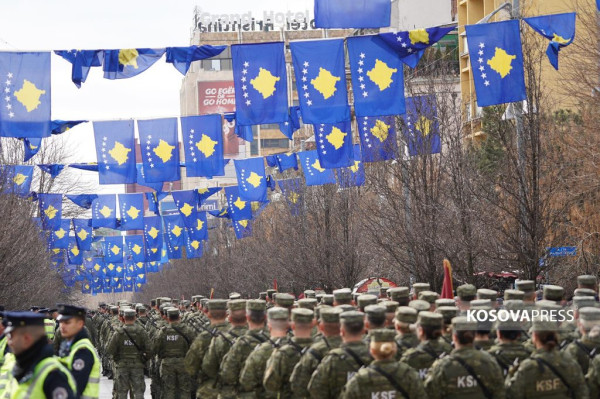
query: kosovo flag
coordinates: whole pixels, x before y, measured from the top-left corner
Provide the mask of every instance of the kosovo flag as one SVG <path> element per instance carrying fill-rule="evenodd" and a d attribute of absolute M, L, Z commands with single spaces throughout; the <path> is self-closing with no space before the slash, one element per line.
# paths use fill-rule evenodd
<path fill-rule="evenodd" d="M 293 135 L 296 131 L 300 129 L 301 126 L 299 117 L 300 107 L 298 106 L 294 106 L 289 108 L 289 116 L 287 121 L 279 124 L 280 131 L 289 139 L 291 140 L 293 139 Z"/>
<path fill-rule="evenodd" d="M 39 213 L 42 223 L 43 230 L 50 230 L 57 229 L 60 227 L 62 211 L 62 194 L 38 194 L 39 206 Z"/>
<path fill-rule="evenodd" d="M 233 125 L 231 124 L 235 124 L 234 131 L 235 135 L 244 140 L 249 142 L 253 142 L 254 134 L 252 126 L 243 126 L 237 122 L 236 115 L 235 113 L 223 113 L 223 118 L 229 123 L 227 133 Z"/>
<path fill-rule="evenodd" d="M 141 235 L 125 235 L 126 257 L 134 262 L 144 262 L 144 237 Z"/>
<path fill-rule="evenodd" d="M 29 195 L 32 181 L 33 177 L 34 167 L 33 165 L 15 165 L 10 167 L 10 179 L 12 183 L 12 193 L 21 196 L 25 196 Z"/>
<path fill-rule="evenodd" d="M 81 293 L 84 294 L 91 294 L 91 287 L 90 283 L 86 282 L 82 284 L 81 289 Z"/>
<path fill-rule="evenodd" d="M 314 7 L 316 28 L 330 29 L 371 28 L 376 28 L 389 27 L 391 23 L 391 2 L 387 0 L 315 0 Z"/>
<path fill-rule="evenodd" d="M 236 101 L 236 120 L 239 125 L 245 126 L 276 123 L 288 121 L 288 104 L 286 67 L 283 42 L 276 43 L 232 45 L 231 50 L 233 62 L 233 71 Z"/>
<path fill-rule="evenodd" d="M 290 209 L 292 216 L 297 216 L 301 214 L 304 208 L 304 202 L 302 192 L 303 191 L 302 182 L 300 178 L 293 178 L 278 181 L 278 184 L 283 194 Z"/>
<path fill-rule="evenodd" d="M 171 193 L 176 206 L 183 219 L 185 227 L 193 227 L 196 222 L 197 216 L 198 198 L 198 194 L 196 190 L 187 190 L 185 191 L 174 191 Z"/>
<path fill-rule="evenodd" d="M 183 247 L 181 246 L 172 245 L 170 241 L 167 239 L 164 240 L 165 248 L 163 248 L 163 252 L 164 252 L 166 247 L 166 255 L 168 260 L 179 259 L 183 258 Z M 182 235 L 182 242 L 185 243 L 183 239 L 183 232 Z"/>
<path fill-rule="evenodd" d="M 558 14 L 541 16 L 528 18 L 524 18 L 524 21 L 532 27 L 538 33 L 550 40 L 546 53 L 553 67 L 558 71 L 558 57 L 560 49 L 567 46 L 572 43 L 575 37 L 576 13 L 566 13 L 562 14 Z"/>
<path fill-rule="evenodd" d="M 414 69 L 422 57 L 426 48 L 430 47 L 436 43 L 453 30 L 456 27 L 434 27 L 432 28 L 411 30 L 409 31 L 383 33 L 379 35 L 400 57 L 405 64 Z"/>
<path fill-rule="evenodd" d="M 200 206 L 210 197 L 218 192 L 222 190 L 222 187 L 210 187 L 206 188 L 200 188 L 196 190 L 198 194 L 198 203 Z"/>
<path fill-rule="evenodd" d="M 213 216 L 218 218 L 222 218 L 231 219 L 231 216 L 229 212 L 229 208 L 228 206 L 224 206 L 222 209 L 218 210 L 208 211 L 209 214 Z"/>
<path fill-rule="evenodd" d="M 51 175 L 51 178 L 55 178 L 61 173 L 65 166 L 64 164 L 38 164 L 37 166 L 43 171 Z"/>
<path fill-rule="evenodd" d="M 521 39 L 518 19 L 506 21 L 465 26 L 470 56 L 472 76 L 474 81 L 478 105 L 482 107 L 525 100 L 527 98 L 525 85 Z"/>
<path fill-rule="evenodd" d="M 419 155 L 441 153 L 441 141 L 439 133 L 439 124 L 436 113 L 436 100 L 434 95 L 428 96 L 417 96 L 409 98 L 407 102 L 407 110 L 406 114 L 402 116 L 405 126 L 405 136 L 409 151 L 409 155 L 414 156 Z"/>
<path fill-rule="evenodd" d="M 113 288 L 111 284 L 112 282 L 112 278 L 104 278 L 103 280 L 102 293 L 113 293 Z"/>
<path fill-rule="evenodd" d="M 354 162 L 352 166 L 345 168 L 341 168 L 337 170 L 338 183 L 341 188 L 346 188 L 363 186 L 366 180 L 364 166 L 359 145 L 354 145 L 354 156 L 353 154 Z"/>
<path fill-rule="evenodd" d="M 185 226 L 181 215 L 178 212 L 177 214 L 167 215 L 163 216 L 163 222 L 165 230 L 167 241 L 171 246 L 176 247 L 180 247 L 184 245 L 184 234 Z"/>
<path fill-rule="evenodd" d="M 252 234 L 252 221 L 250 220 L 232 220 L 234 231 L 235 231 L 236 239 L 240 240 L 251 236 Z"/>
<path fill-rule="evenodd" d="M 99 178 L 100 184 L 131 184 L 136 182 L 136 172 L 134 127 L 132 120 L 123 120 L 121 121 L 93 122 L 97 157 L 99 169 Z"/>
<path fill-rule="evenodd" d="M 120 236 L 109 236 L 105 237 L 104 242 L 104 254 L 106 262 L 117 263 L 123 263 L 123 259 L 124 255 L 123 250 L 123 237 L 119 235 Z"/>
<path fill-rule="evenodd" d="M 145 195 L 148 201 L 148 207 L 149 211 L 154 213 L 157 215 L 161 214 L 160 213 L 160 209 L 159 205 L 160 201 L 161 201 L 168 196 L 168 193 L 162 192 L 146 192 Z"/>
<path fill-rule="evenodd" d="M 140 138 L 142 158 L 146 181 L 151 183 L 180 180 L 178 137 L 177 118 L 164 118 L 166 119 L 144 120 L 146 121 L 138 120 L 138 129 Z"/>
<path fill-rule="evenodd" d="M 264 162 L 264 158 L 260 157 L 261 158 L 252 158 L 240 160 L 234 160 L 238 183 L 240 197 L 246 201 L 252 201 L 267 202 L 267 186 Z"/>
<path fill-rule="evenodd" d="M 203 253 L 203 244 L 202 240 L 198 240 L 193 237 L 187 232 L 185 237 L 186 243 L 186 255 L 187 259 L 201 258 Z"/>
<path fill-rule="evenodd" d="M 398 151 L 396 137 L 395 116 L 381 116 L 379 117 L 368 117 L 360 118 L 357 122 L 360 133 L 359 135 L 361 144 L 362 162 L 376 162 L 395 159 Z"/>
<path fill-rule="evenodd" d="M 182 47 L 166 47 L 166 62 L 172 64 L 181 74 L 186 75 L 192 62 L 214 57 L 222 53 L 228 46 L 214 46 L 206 45 L 200 46 L 192 45 L 194 46 Z"/>
<path fill-rule="evenodd" d="M 159 192 L 163 190 L 164 183 L 163 182 L 151 183 L 146 180 L 146 175 L 144 172 L 144 168 L 142 164 L 137 164 L 136 167 L 136 183 L 139 185 L 143 186 L 148 187 L 157 192 Z"/>
<path fill-rule="evenodd" d="M 354 98 L 356 117 L 390 115 L 399 115 L 405 113 L 403 65 L 399 56 L 377 35 L 352 37 L 347 39 Z"/>
<path fill-rule="evenodd" d="M 28 161 L 34 156 L 38 153 L 41 148 L 42 138 L 23 138 L 24 148 L 24 162 Z"/>
<path fill-rule="evenodd" d="M 144 201 L 143 202 L 144 195 L 141 193 L 134 193 L 130 194 L 118 194 L 118 198 L 120 207 L 121 223 L 121 230 L 142 230 L 144 225 L 143 223 Z"/>
<path fill-rule="evenodd" d="M 144 217 L 144 245 L 146 253 L 145 262 L 160 260 L 161 254 L 161 250 L 163 246 L 162 219 L 158 216 L 153 216 L 151 217 Z"/>
<path fill-rule="evenodd" d="M 229 187 L 225 187 L 225 195 L 227 200 L 228 208 L 228 212 L 232 220 L 250 220 L 252 217 L 251 202 L 242 200 L 239 191 L 240 191 L 238 186 L 231 186 Z"/>
<path fill-rule="evenodd" d="M 182 117 L 181 122 L 183 141 L 185 153 L 185 158 L 186 172 L 188 177 L 205 177 L 212 178 L 215 176 L 224 176 L 225 172 L 225 163 L 223 153 L 223 143 L 222 122 L 221 115 L 206 115 L 204 116 L 198 116 Z"/>
<path fill-rule="evenodd" d="M 326 169 L 322 167 L 316 150 L 312 151 L 306 151 L 298 153 L 298 156 L 303 169 L 307 187 L 308 186 L 312 186 L 328 184 L 335 184 L 336 182 L 334 172 L 332 169 Z"/>
<path fill-rule="evenodd" d="M 197 240 L 203 241 L 208 240 L 208 233 L 207 216 L 206 212 L 198 212 L 196 222 L 194 226 L 190 227 L 186 227 L 187 233 L 192 239 Z"/>
<path fill-rule="evenodd" d="M 69 166 L 69 167 L 82 170 L 98 172 L 99 170 L 97 163 L 72 163 L 67 165 Z"/>
<path fill-rule="evenodd" d="M 59 135 L 64 133 L 68 131 L 75 126 L 89 121 L 85 120 L 67 121 L 61 120 L 55 120 L 51 121 L 51 134 L 54 135 Z"/>
<path fill-rule="evenodd" d="M 320 164 L 326 169 L 350 166 L 353 161 L 352 132 L 351 126 L 350 120 L 334 124 L 328 124 L 314 125 L 314 130 Z"/>
<path fill-rule="evenodd" d="M 77 245 L 77 241 L 76 241 L 75 237 L 70 237 L 69 240 L 67 255 L 68 257 L 68 265 L 83 265 L 83 256 L 82 252 Z"/>
<path fill-rule="evenodd" d="M 112 80 L 130 78 L 136 76 L 145 71 L 161 58 L 165 52 L 165 49 L 154 49 L 142 48 L 139 49 L 104 50 L 104 60 L 103 64 L 104 78 Z"/>
<path fill-rule="evenodd" d="M 69 238 L 70 226 L 71 222 L 70 219 L 62 219 L 60 225 L 58 229 L 53 230 L 50 236 L 50 244 L 51 248 L 67 249 L 69 246 Z"/>
<path fill-rule="evenodd" d="M 83 251 L 90 251 L 92 243 L 92 235 L 93 235 L 91 226 L 92 222 L 90 219 L 72 219 L 73 226 L 76 240 L 79 248 Z"/>
<path fill-rule="evenodd" d="M 345 74 L 344 39 L 337 39 L 333 40 L 319 40 L 291 42 L 290 45 L 302 118 L 303 122 L 309 124 L 342 122 L 350 119 L 350 107 L 348 103 L 348 97 Z"/>
<path fill-rule="evenodd" d="M 94 200 L 98 197 L 96 194 L 81 194 L 79 195 L 66 195 L 67 198 L 78 206 L 86 209 L 90 209 Z"/>
<path fill-rule="evenodd" d="M 51 104 L 50 52 L 1 52 L 0 57 L 0 76 L 4 77 L 3 100 L 0 109 L 0 136 L 7 137 L 18 137 L 39 138 L 51 136 L 50 124 L 51 120 Z"/>
<path fill-rule="evenodd" d="M 297 157 L 295 153 L 288 153 L 284 154 L 279 154 L 275 155 L 275 161 L 280 173 L 282 173 L 286 170 L 291 169 L 298 170 L 298 164 Z"/>
<path fill-rule="evenodd" d="M 113 194 L 101 194 L 93 201 L 92 208 L 92 227 L 96 228 L 99 227 L 105 227 L 115 229 L 117 228 L 116 211 L 116 196 Z"/>
<path fill-rule="evenodd" d="M 102 65 L 102 57 L 103 53 L 102 50 L 61 50 L 54 52 L 72 64 L 72 81 L 79 89 L 82 83 L 86 82 L 91 67 L 98 67 Z"/>

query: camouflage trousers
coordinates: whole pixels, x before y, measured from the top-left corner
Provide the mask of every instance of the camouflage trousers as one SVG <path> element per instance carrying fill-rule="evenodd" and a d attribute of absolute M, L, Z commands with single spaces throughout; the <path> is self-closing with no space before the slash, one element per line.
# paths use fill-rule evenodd
<path fill-rule="evenodd" d="M 144 379 L 143 368 L 121 365 L 117 365 L 115 369 L 114 383 L 116 388 L 116 399 L 128 399 L 128 392 L 131 392 L 131 399 L 143 399 L 146 386 Z"/>
<path fill-rule="evenodd" d="M 202 381 L 199 385 L 195 396 L 199 399 L 217 399 L 219 394 L 220 390 L 215 379 L 209 379 Z"/>
<path fill-rule="evenodd" d="M 150 363 L 149 372 L 151 380 L 150 388 L 151 394 L 152 399 L 161 399 L 161 385 L 159 367 L 160 369 L 160 361 L 158 358 L 154 358 Z"/>
<path fill-rule="evenodd" d="M 161 399 L 187 399 L 191 398 L 191 377 L 185 370 L 183 358 L 166 358 L 161 361 L 160 371 L 161 383 L 162 387 L 161 388 L 162 394 Z"/>

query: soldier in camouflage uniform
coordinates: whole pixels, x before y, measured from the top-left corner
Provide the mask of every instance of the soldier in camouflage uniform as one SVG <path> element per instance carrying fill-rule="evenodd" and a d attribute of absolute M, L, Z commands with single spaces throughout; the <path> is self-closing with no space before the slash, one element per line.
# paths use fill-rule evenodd
<path fill-rule="evenodd" d="M 419 294 L 424 291 L 430 291 L 431 289 L 430 284 L 428 283 L 414 283 L 413 286 L 413 294 L 411 300 L 415 300 L 419 299 Z"/>
<path fill-rule="evenodd" d="M 334 399 L 338 398 L 344 386 L 354 375 L 359 369 L 371 363 L 372 359 L 367 345 L 363 342 L 364 328 L 364 314 L 356 311 L 347 311 L 340 314 L 341 328 L 342 344 L 338 349 L 333 349 L 326 355 L 313 374 L 308 385 L 308 390 L 312 399 Z"/>
<path fill-rule="evenodd" d="M 512 369 L 517 367 L 519 363 L 529 357 L 531 352 L 525 348 L 520 339 L 522 332 L 521 324 L 509 318 L 510 319 L 498 322 L 497 339 L 498 343 L 493 346 L 487 351 L 493 356 L 503 372 L 506 377 Z"/>
<path fill-rule="evenodd" d="M 367 331 L 376 329 L 380 329 L 385 328 L 386 320 L 386 308 L 378 303 L 373 305 L 369 305 L 364 308 L 365 318 L 365 327 Z M 365 335 L 364 340 L 367 345 L 370 341 L 370 337 Z"/>
<path fill-rule="evenodd" d="M 385 324 L 385 328 L 393 330 L 395 330 L 395 326 L 394 322 L 395 318 L 395 313 L 399 305 L 398 302 L 397 302 L 390 300 L 386 300 L 379 303 L 386 308 L 385 316 L 386 318 Z"/>
<path fill-rule="evenodd" d="M 219 369 L 223 359 L 231 347 L 238 338 L 246 333 L 248 329 L 246 318 L 246 301 L 241 299 L 229 300 L 227 304 L 229 312 L 229 320 L 231 327 L 225 332 L 218 332 L 216 336 L 212 339 L 207 352 L 202 363 L 202 372 L 211 379 L 216 380 L 214 387 L 217 389 L 224 398 L 230 398 L 235 396 L 232 387 L 228 387 L 225 391 L 219 378 Z"/>
<path fill-rule="evenodd" d="M 267 292 L 266 303 L 267 301 L 267 309 L 271 309 L 270 308 L 275 306 L 273 295 L 278 291 L 274 289 L 269 289 L 265 292 Z"/>
<path fill-rule="evenodd" d="M 409 349 L 416 347 L 419 342 L 418 338 L 411 329 L 411 324 L 414 324 L 417 320 L 417 311 L 411 307 L 405 306 L 401 306 L 396 310 L 395 321 L 395 326 L 397 334 L 396 338 L 397 348 L 396 356 L 398 361 L 404 352 Z"/>
<path fill-rule="evenodd" d="M 268 399 L 277 397 L 266 391 L 263 386 L 263 378 L 267 361 L 275 349 L 280 347 L 288 342 L 289 312 L 287 309 L 280 307 L 272 307 L 267 312 L 270 339 L 256 347 L 249 355 L 240 374 L 239 385 L 239 397 L 243 399 L 263 398 Z"/>
<path fill-rule="evenodd" d="M 456 305 L 459 309 L 461 315 L 466 315 L 466 311 L 470 309 L 470 302 L 476 299 L 476 287 L 471 284 L 463 284 L 456 289 L 458 299 Z"/>
<path fill-rule="evenodd" d="M 459 311 L 457 306 L 451 305 L 447 305 L 451 302 L 439 302 L 442 301 L 448 301 L 448 299 L 440 299 L 437 301 L 436 309 L 435 313 L 441 314 L 443 318 L 442 338 L 447 344 L 452 345 L 452 340 L 451 321 L 454 317 L 458 316 Z M 455 302 L 451 299 L 452 303 Z"/>
<path fill-rule="evenodd" d="M 334 299 L 333 306 L 346 305 L 353 305 L 352 293 L 350 289 L 348 288 L 341 288 L 343 289 L 338 289 L 333 291 L 333 297 Z"/>
<path fill-rule="evenodd" d="M 491 355 L 486 352 L 474 348 L 473 344 L 477 323 L 468 321 L 465 316 L 454 318 L 452 322 L 455 349 L 448 355 L 438 360 L 433 364 L 425 381 L 425 388 L 430 399 L 455 398 L 476 398 L 501 399 L 505 398 L 504 378 L 501 370 Z"/>
<path fill-rule="evenodd" d="M 419 298 L 417 299 L 427 302 L 429 305 L 429 309 L 425 309 L 432 312 L 435 310 L 435 302 L 438 298 L 439 300 L 439 296 L 440 295 L 435 292 L 431 291 L 423 291 L 419 293 Z"/>
<path fill-rule="evenodd" d="M 229 324 L 226 319 L 227 315 L 226 311 L 227 301 L 222 299 L 212 299 L 207 302 L 207 316 L 210 321 L 209 327 L 203 332 L 196 337 L 185 357 L 184 364 L 186 370 L 196 382 L 198 386 L 196 394 L 197 398 L 217 398 L 219 392 L 214 388 L 216 381 L 215 379 L 210 379 L 202 370 L 202 364 L 212 339 L 216 336 L 218 332 L 224 332 L 229 328 Z"/>
<path fill-rule="evenodd" d="M 370 351 L 375 360 L 368 366 L 360 369 L 352 379 L 346 384 L 340 397 L 342 399 L 383 398 L 426 398 L 424 387 L 415 370 L 403 363 L 395 361 L 395 332 L 388 329 L 370 330 Z"/>
<path fill-rule="evenodd" d="M 278 397 L 287 398 L 297 398 L 296 393 L 291 391 L 290 379 L 293 369 L 300 359 L 304 349 L 308 347 L 313 343 L 312 336 L 312 329 L 314 325 L 314 312 L 309 309 L 298 308 L 291 311 L 291 326 L 294 336 L 285 344 L 275 350 L 267 362 L 263 382 L 266 391 L 273 393 L 277 393 Z"/>
<path fill-rule="evenodd" d="M 126 309 L 124 312 L 124 325 L 116 330 L 112 336 L 107 346 L 107 352 L 113 357 L 115 364 L 115 375 L 116 399 L 127 399 L 129 390 L 133 399 L 143 399 L 146 386 L 144 380 L 144 369 L 146 361 L 152 354 L 147 335 L 143 328 L 136 323 L 136 312 L 132 309 Z"/>
<path fill-rule="evenodd" d="M 432 364 L 440 357 L 445 354 L 449 353 L 453 348 L 441 338 L 442 333 L 443 317 L 439 314 L 426 311 L 419 313 L 417 321 L 417 334 L 421 342 L 416 348 L 411 348 L 404 353 L 400 360 L 416 370 L 420 379 L 424 380 Z"/>
<path fill-rule="evenodd" d="M 194 332 L 187 326 L 180 323 L 180 313 L 178 308 L 167 308 L 166 312 L 168 319 L 168 324 L 160 330 L 155 340 L 155 344 L 154 351 L 160 360 L 161 393 L 162 399 L 187 398 L 191 396 L 191 382 L 190 375 L 184 370 L 184 359 L 189 348 L 195 336 Z"/>
<path fill-rule="evenodd" d="M 600 309 L 591 307 L 586 307 L 578 310 L 579 318 L 577 323 L 581 334 L 581 338 L 573 341 L 562 350 L 579 364 L 584 374 L 587 374 L 589 365 L 591 361 L 597 354 L 600 349 Z"/>
<path fill-rule="evenodd" d="M 291 388 L 296 397 L 309 398 L 309 393 L 307 388 L 312 375 L 322 360 L 330 350 L 337 348 L 341 345 L 342 341 L 340 334 L 340 319 L 339 317 L 342 312 L 340 308 L 322 308 L 319 315 L 320 319 L 318 328 L 321 333 L 321 339 L 317 342 L 311 345 L 307 351 L 302 356 L 300 360 L 294 369 L 290 378 Z"/>
<path fill-rule="evenodd" d="M 478 321 L 476 333 L 474 343 L 475 348 L 487 351 L 493 346 L 494 342 L 490 337 L 492 328 L 492 322 L 488 320 Z M 491 301 L 488 299 L 479 299 L 471 301 L 471 308 L 472 310 L 480 313 L 484 312 L 489 315 L 489 313 L 492 309 Z"/>
<path fill-rule="evenodd" d="M 357 304 L 358 310 L 364 313 L 365 313 L 365 310 L 366 306 L 373 305 L 377 304 L 377 298 L 375 295 L 367 294 L 362 294 L 358 296 L 357 300 Z"/>
<path fill-rule="evenodd" d="M 408 287 L 392 287 L 394 288 L 389 288 L 387 292 L 389 297 L 393 301 L 398 302 L 399 306 L 407 306 L 410 301 L 409 296 L 410 295 Z"/>
<path fill-rule="evenodd" d="M 588 368 L 588 372 L 585 377 L 586 379 L 587 385 L 589 389 L 589 398 L 596 398 L 600 397 L 600 356 L 595 356 Z"/>

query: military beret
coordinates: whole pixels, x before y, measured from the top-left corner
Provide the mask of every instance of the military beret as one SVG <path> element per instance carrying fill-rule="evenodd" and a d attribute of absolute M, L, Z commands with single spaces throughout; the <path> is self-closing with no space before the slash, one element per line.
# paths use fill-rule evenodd
<path fill-rule="evenodd" d="M 328 305 L 333 305 L 334 301 L 334 296 L 331 294 L 324 294 L 322 298 L 321 299 L 321 303 Z"/>
<path fill-rule="evenodd" d="M 439 294 L 435 292 L 431 291 L 423 291 L 419 292 L 418 297 L 419 300 L 423 300 L 429 303 L 430 304 L 435 304 L 435 300 L 439 299 Z"/>
<path fill-rule="evenodd" d="M 457 316 L 452 319 L 451 324 L 454 332 L 455 331 L 473 331 L 477 330 L 477 322 L 475 321 L 471 321 L 465 316 Z"/>
<path fill-rule="evenodd" d="M 395 312 L 399 305 L 399 303 L 395 301 L 389 300 L 383 302 L 380 304 L 386 308 L 386 313 L 395 313 Z"/>
<path fill-rule="evenodd" d="M 597 306 L 597 303 L 594 297 L 588 296 L 574 296 L 572 300 L 573 305 L 575 309 L 579 309 L 587 307 L 593 307 Z"/>
<path fill-rule="evenodd" d="M 267 292 L 260 292 L 259 295 L 259 299 L 265 300 L 267 297 Z"/>
<path fill-rule="evenodd" d="M 343 289 L 338 289 L 333 291 L 333 296 L 335 301 L 352 299 L 352 293 L 350 289 L 348 288 L 341 288 Z"/>
<path fill-rule="evenodd" d="M 352 311 L 356 311 L 357 310 L 354 306 L 347 304 L 342 304 L 342 305 L 335 306 L 339 308 L 344 312 Z"/>
<path fill-rule="evenodd" d="M 319 309 L 319 316 L 321 321 L 327 323 L 339 323 L 340 319 L 340 315 L 344 312 L 341 309 L 332 307 L 328 307 L 324 308 Z"/>
<path fill-rule="evenodd" d="M 509 299 L 511 300 L 506 300 L 504 301 L 504 305 L 505 309 L 510 310 L 519 310 L 524 308 L 524 304 L 523 300 L 519 299 Z"/>
<path fill-rule="evenodd" d="M 58 311 L 59 315 L 57 318 L 58 321 L 67 320 L 73 317 L 81 317 L 79 318 L 85 317 L 87 311 L 86 308 L 80 306 L 63 304 L 58 304 Z"/>
<path fill-rule="evenodd" d="M 261 299 L 253 299 L 255 300 L 250 300 L 246 301 L 246 308 L 247 310 L 260 311 L 265 311 L 266 309 L 266 301 Z"/>
<path fill-rule="evenodd" d="M 586 288 L 578 288 L 574 290 L 574 296 L 587 296 L 594 297 L 596 296 L 596 292 L 592 289 Z"/>
<path fill-rule="evenodd" d="M 394 288 L 389 288 L 387 292 L 389 297 L 393 300 L 396 300 L 400 298 L 408 298 L 409 296 L 409 288 L 407 287 L 392 287 Z"/>
<path fill-rule="evenodd" d="M 371 342 L 395 342 L 396 331 L 389 329 L 376 329 L 374 330 L 369 331 L 369 336 L 371 340 Z"/>
<path fill-rule="evenodd" d="M 599 309 L 595 307 L 586 307 L 579 309 L 579 318 L 581 321 L 590 322 L 594 322 L 594 324 L 596 324 L 600 323 L 600 309 Z"/>
<path fill-rule="evenodd" d="M 316 298 L 316 292 L 313 290 L 305 290 L 304 293 L 304 297 L 307 298 Z"/>
<path fill-rule="evenodd" d="M 411 307 L 406 306 L 402 306 L 397 308 L 395 315 L 395 320 L 402 323 L 411 324 L 415 323 L 417 319 L 417 314 L 418 314 L 417 310 Z"/>
<path fill-rule="evenodd" d="M 545 285 L 543 288 L 543 299 L 554 301 L 561 301 L 563 298 L 564 292 L 564 288 L 560 286 L 554 285 Z"/>
<path fill-rule="evenodd" d="M 210 299 L 208 302 L 208 308 L 210 311 L 215 310 L 226 310 L 227 308 L 227 300 L 223 299 Z"/>
<path fill-rule="evenodd" d="M 124 317 L 132 317 L 136 316 L 136 311 L 132 309 L 125 309 L 123 313 Z"/>
<path fill-rule="evenodd" d="M 457 295 L 460 299 L 465 300 L 469 300 L 469 298 L 475 298 L 476 294 L 477 291 L 475 286 L 471 284 L 464 284 L 458 287 L 457 288 Z"/>
<path fill-rule="evenodd" d="M 176 316 L 178 317 L 180 314 L 179 309 L 174 307 L 170 307 L 166 309 L 166 312 L 169 317 Z"/>
<path fill-rule="evenodd" d="M 441 314 L 444 320 L 445 325 L 446 324 L 450 324 L 452 319 L 458 315 L 459 311 L 458 307 L 454 306 L 441 306 L 436 308 L 435 312 Z"/>
<path fill-rule="evenodd" d="M 386 309 L 385 307 L 380 305 L 375 304 L 373 305 L 369 305 L 364 308 L 364 312 L 368 317 L 385 318 Z"/>
<path fill-rule="evenodd" d="M 531 330 L 535 332 L 558 332 L 558 325 L 557 321 L 550 321 L 548 317 L 537 316 L 533 318 Z"/>
<path fill-rule="evenodd" d="M 364 322 L 364 313 L 354 310 L 350 310 L 352 311 L 343 311 L 340 315 L 340 319 L 342 323 L 347 323 Z"/>
<path fill-rule="evenodd" d="M 291 295 L 286 293 L 278 293 L 276 296 L 275 301 L 278 306 L 289 307 L 293 306 L 295 297 Z"/>
<path fill-rule="evenodd" d="M 437 299 L 435 302 L 436 307 L 452 307 L 456 306 L 455 300 L 454 299 L 444 298 L 439 298 L 441 299 Z"/>
<path fill-rule="evenodd" d="M 359 308 L 364 309 L 366 306 L 376 304 L 377 302 L 377 298 L 375 295 L 367 294 L 363 294 L 358 296 L 357 303 L 359 307 Z"/>
<path fill-rule="evenodd" d="M 471 301 L 471 309 L 477 309 L 490 310 L 492 307 L 492 301 L 489 299 L 479 299 Z"/>
<path fill-rule="evenodd" d="M 522 291 L 526 293 L 530 293 L 535 291 L 535 282 L 532 280 L 516 280 L 515 283 L 515 289 L 518 290 Z"/>
<path fill-rule="evenodd" d="M 512 289 L 508 289 L 504 291 L 504 300 L 523 300 L 526 292 L 519 290 Z"/>
<path fill-rule="evenodd" d="M 413 300 L 409 302 L 408 306 L 418 311 L 422 311 L 429 310 L 431 306 L 432 305 L 428 302 L 423 300 Z"/>
<path fill-rule="evenodd" d="M 289 310 L 286 308 L 276 306 L 267 310 L 267 316 L 269 320 L 288 320 L 289 318 Z"/>
<path fill-rule="evenodd" d="M 413 290 L 414 294 L 418 297 L 418 294 L 423 291 L 427 291 L 431 290 L 430 285 L 429 283 L 414 283 L 413 286 Z"/>
<path fill-rule="evenodd" d="M 586 287 L 590 287 L 595 288 L 597 283 L 597 279 L 596 276 L 592 275 L 581 275 L 577 277 L 577 282 L 579 286 Z"/>
<path fill-rule="evenodd" d="M 316 299 L 317 298 L 305 298 L 298 300 L 298 305 L 300 308 L 311 309 L 309 310 L 314 310 L 318 303 Z"/>
<path fill-rule="evenodd" d="M 9 333 L 18 327 L 35 326 L 44 327 L 44 316 L 38 313 L 28 312 L 4 312 L 4 317 L 3 321 L 6 325 L 5 333 Z"/>
<path fill-rule="evenodd" d="M 241 299 L 241 294 L 240 294 L 236 292 L 233 292 L 229 294 L 229 299 L 232 300 Z"/>
<path fill-rule="evenodd" d="M 488 299 L 492 301 L 496 301 L 498 294 L 498 292 L 494 290 L 482 288 L 477 290 L 477 299 Z"/>
<path fill-rule="evenodd" d="M 227 308 L 231 311 L 236 311 L 245 310 L 246 308 L 246 300 L 240 299 L 235 299 L 227 302 Z"/>
<path fill-rule="evenodd" d="M 291 316 L 292 321 L 299 323 L 309 323 L 313 321 L 314 317 L 314 313 L 312 310 L 303 308 L 294 308 L 296 309 L 292 309 Z"/>
<path fill-rule="evenodd" d="M 443 315 L 436 313 L 427 311 L 423 311 L 418 313 L 417 324 L 422 326 L 426 326 L 437 327 L 442 328 L 443 324 Z"/>

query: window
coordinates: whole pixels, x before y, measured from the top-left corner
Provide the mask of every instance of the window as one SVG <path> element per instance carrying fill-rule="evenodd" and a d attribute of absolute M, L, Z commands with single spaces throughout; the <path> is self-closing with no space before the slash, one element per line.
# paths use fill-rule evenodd
<path fill-rule="evenodd" d="M 261 139 L 261 147 L 264 148 L 289 148 L 290 141 L 289 140 L 284 138 L 285 139 Z"/>

